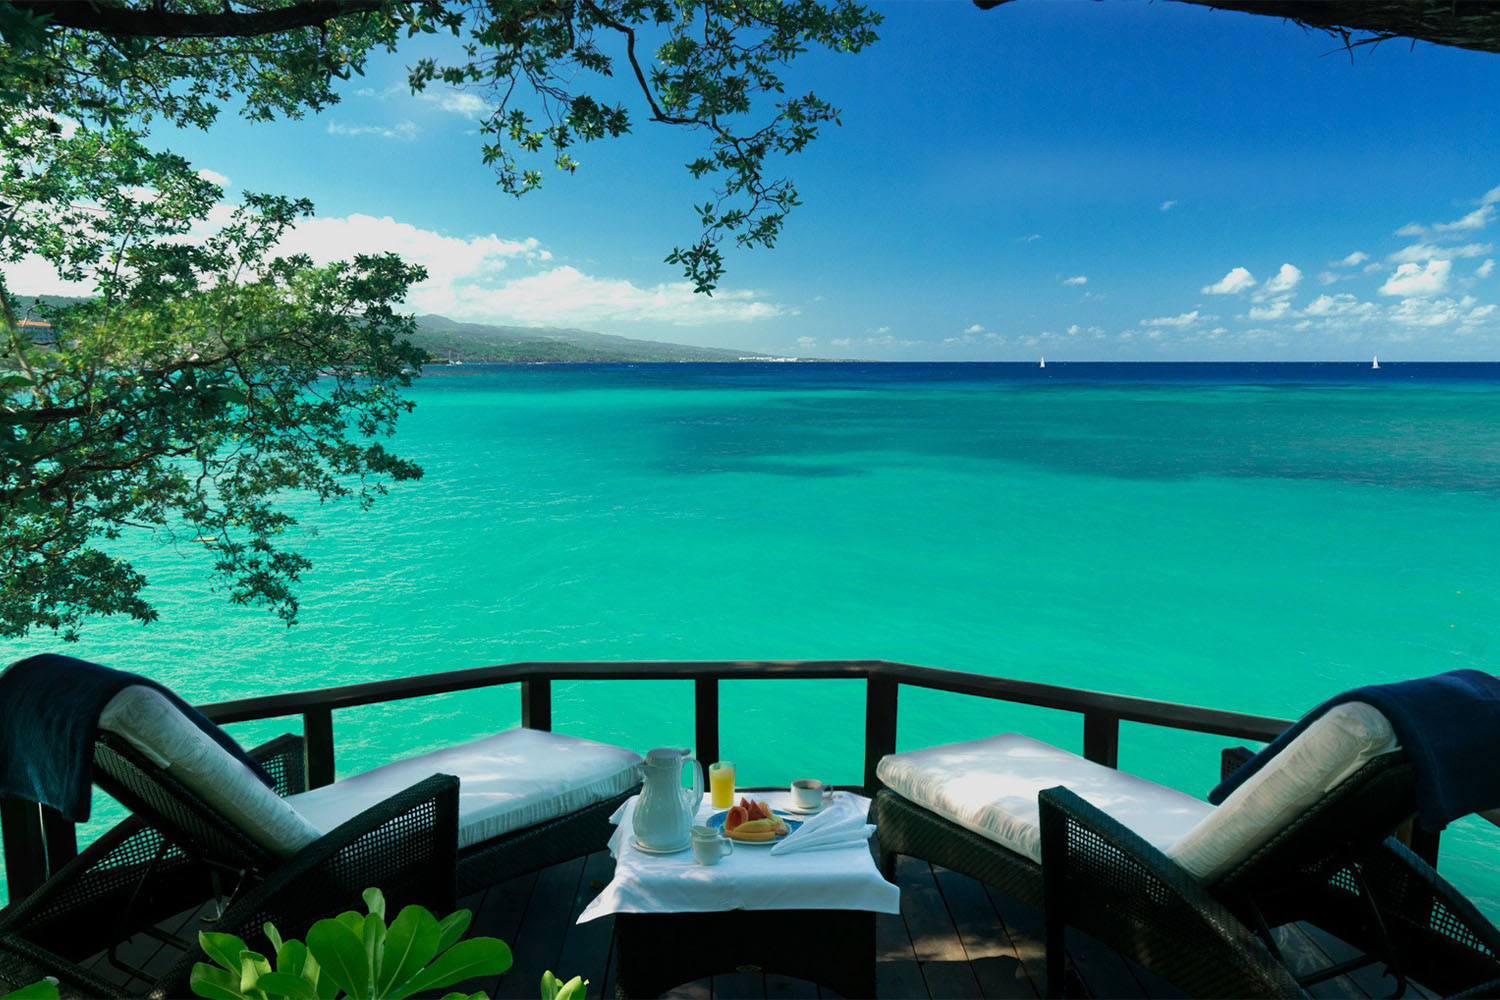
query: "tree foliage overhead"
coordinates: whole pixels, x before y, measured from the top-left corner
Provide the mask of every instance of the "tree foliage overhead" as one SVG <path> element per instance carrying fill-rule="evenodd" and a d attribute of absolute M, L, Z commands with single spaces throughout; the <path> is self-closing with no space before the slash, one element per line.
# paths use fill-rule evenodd
<path fill-rule="evenodd" d="M 632 82 L 643 118 L 702 132 L 706 148 L 686 168 L 712 191 L 696 209 L 701 233 L 667 257 L 708 292 L 723 274 L 722 244 L 771 246 L 797 196 L 792 182 L 772 169 L 780 157 L 801 151 L 838 112 L 815 94 L 784 96 L 783 68 L 812 46 L 853 53 L 873 41 L 878 17 L 848 0 L 93 0 L 0 1 L 0 265 L 44 262 L 65 279 L 90 283 L 94 297 L 65 307 L 47 306 L 0 282 L 0 634 L 14 637 L 43 626 L 71 638 L 91 614 L 155 619 L 140 572 L 110 551 L 130 527 L 184 532 L 212 550 L 216 583 L 234 602 L 267 606 L 291 624 L 299 611 L 294 587 L 309 562 L 284 544 L 293 518 L 279 501 L 292 491 L 371 502 L 391 481 L 416 478 L 421 470 L 381 444 L 410 405 L 402 396 L 420 362 L 401 303 L 422 272 L 389 255 L 371 254 L 328 266 L 277 254 L 278 241 L 312 206 L 281 194 L 247 194 L 239 206 L 222 205 L 223 191 L 182 158 L 148 144 L 153 125 L 209 129 L 226 105 L 254 121 L 316 112 L 337 100 L 336 83 L 360 72 L 372 49 L 397 49 L 412 36 L 450 32 L 460 38 L 454 59 L 415 61 L 410 85 L 473 88 L 489 100 L 478 152 L 505 191 L 520 196 L 542 183 L 541 159 L 571 173 L 578 144 L 628 133 L 632 111 L 582 89 L 619 73 Z"/>

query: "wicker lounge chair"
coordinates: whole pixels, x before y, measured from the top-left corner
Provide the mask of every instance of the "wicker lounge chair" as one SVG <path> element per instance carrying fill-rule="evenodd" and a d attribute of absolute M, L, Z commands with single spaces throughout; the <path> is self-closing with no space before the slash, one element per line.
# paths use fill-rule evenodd
<path fill-rule="evenodd" d="M 1063 990 L 1065 927 L 1086 931 L 1197 997 L 1304 997 L 1313 984 L 1352 970 L 1344 964 L 1296 978 L 1283 961 L 1271 929 L 1300 920 L 1321 927 L 1387 965 L 1403 990 L 1407 978 L 1448 994 L 1493 995 L 1500 986 L 1500 932 L 1429 866 L 1389 836 L 1416 812 L 1413 768 L 1382 715 L 1366 704 L 1335 707 L 1219 807 L 1016 734 L 888 756 L 877 769 L 885 786 L 873 800 L 883 868 L 890 875 L 897 854 L 925 859 L 978 879 L 1045 910 L 1048 988 L 1054 996 Z"/>
<path fill-rule="evenodd" d="M 122 691 L 102 714 L 93 754 L 95 783 L 133 813 L 30 895 L 0 913 L 0 991 L 50 975 L 60 979 L 66 994 L 188 996 L 187 977 L 198 956 L 195 931 L 206 928 L 258 939 L 262 923 L 272 921 L 288 936 L 299 935 L 317 919 L 358 905 L 363 888 L 380 886 L 393 907 L 417 902 L 446 913 L 460 894 L 591 852 L 609 837 L 608 817 L 638 786 L 634 752 L 557 734 L 521 729 L 396 763 L 309 792 L 304 788 L 302 739 L 285 735 L 251 752 L 276 782 L 269 790 L 242 764 L 199 731 L 156 691 L 135 685 Z M 145 969 L 130 957 L 140 951 L 141 935 L 165 940 L 160 927 L 185 920 L 187 925 Z"/>

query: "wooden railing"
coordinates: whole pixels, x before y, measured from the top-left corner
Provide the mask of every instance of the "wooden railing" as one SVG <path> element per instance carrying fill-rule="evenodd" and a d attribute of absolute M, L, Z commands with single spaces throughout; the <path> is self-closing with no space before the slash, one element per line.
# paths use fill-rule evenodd
<path fill-rule="evenodd" d="M 552 685 L 553 681 L 691 680 L 694 686 L 695 746 L 699 760 L 719 759 L 720 680 L 864 680 L 865 687 L 864 789 L 872 794 L 878 783 L 874 770 L 881 757 L 896 750 L 899 695 L 903 685 L 1074 713 L 1082 717 L 1084 757 L 1105 765 L 1118 766 L 1120 722 L 1131 722 L 1245 740 L 1269 741 L 1289 725 L 1289 720 L 878 660 L 845 661 L 523 662 L 249 698 L 199 706 L 208 717 L 222 724 L 301 716 L 309 787 L 318 787 L 334 781 L 336 759 L 332 720 L 335 710 L 518 683 L 523 726 L 549 731 L 552 725 Z M 10 899 L 20 899 L 77 853 L 73 827 L 56 814 L 35 804 L 0 800 L 0 822 Z M 1417 845 L 1420 853 L 1436 860 L 1436 836 Z"/>

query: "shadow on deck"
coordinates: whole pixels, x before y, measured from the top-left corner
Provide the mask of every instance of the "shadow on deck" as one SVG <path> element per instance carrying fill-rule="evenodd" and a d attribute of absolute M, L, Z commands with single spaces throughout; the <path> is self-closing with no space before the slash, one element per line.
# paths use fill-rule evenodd
<path fill-rule="evenodd" d="M 898 865 L 902 914 L 877 917 L 877 990 L 881 998 L 1034 998 L 1046 995 L 1041 912 L 956 873 L 903 856 Z M 561 977 L 585 976 L 590 997 L 613 997 L 616 955 L 613 917 L 576 925 L 576 917 L 611 877 L 614 861 L 603 851 L 507 882 L 459 901 L 475 915 L 470 934 L 496 935 L 510 944 L 516 958 L 512 970 L 497 980 L 475 980 L 454 988 L 485 991 L 495 998 L 536 998 L 541 974 L 549 968 Z M 1094 941 L 1074 935 L 1070 943 L 1069 997 L 1184 997 L 1174 986 Z M 722 998 L 811 998 L 836 995 L 804 980 L 746 970 L 684 984 L 665 995 L 680 1000 Z M 1314 996 L 1367 998 L 1389 996 L 1395 984 L 1374 968 L 1313 987 Z M 1312 968 L 1346 957 L 1349 950 L 1333 939 L 1295 931 L 1280 943 L 1285 953 Z M 1427 993 L 1411 987 L 1408 996 L 1425 998 Z"/>

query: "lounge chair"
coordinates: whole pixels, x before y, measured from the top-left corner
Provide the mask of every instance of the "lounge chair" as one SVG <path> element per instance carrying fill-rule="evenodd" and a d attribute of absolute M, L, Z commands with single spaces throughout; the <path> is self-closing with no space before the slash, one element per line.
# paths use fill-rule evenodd
<path fill-rule="evenodd" d="M 250 753 L 275 780 L 270 789 L 156 689 L 130 685 L 113 697 L 102 713 L 93 747 L 94 782 L 133 814 L 28 896 L 0 913 L 0 986 L 24 984 L 48 974 L 61 979 L 65 990 L 88 996 L 121 992 L 120 977 L 89 970 L 106 950 L 111 964 L 133 975 L 127 992 L 167 996 L 188 995 L 187 977 L 197 956 L 196 929 L 212 929 L 256 939 L 268 919 L 289 936 L 299 935 L 315 920 L 358 905 L 363 888 L 380 886 L 393 907 L 418 902 L 445 913 L 463 893 L 597 850 L 612 832 L 607 818 L 638 786 L 638 755 L 629 750 L 549 732 L 519 729 L 398 762 L 310 791 L 304 788 L 301 738 L 286 735 Z M 143 969 L 116 945 L 142 932 L 160 937 L 156 926 L 215 901 L 216 918 L 183 929 L 188 947 Z"/>
<path fill-rule="evenodd" d="M 1389 835 L 1417 812 L 1415 770 L 1386 717 L 1368 704 L 1349 702 L 1328 710 L 1216 807 L 1195 797 L 1092 762 L 1018 733 L 887 756 L 876 771 L 884 786 L 873 802 L 883 869 L 891 876 L 896 854 L 928 860 L 985 882 L 1045 910 L 1049 993 L 1062 995 L 1065 927 L 1083 930 L 1195 996 L 1304 997 L 1313 984 L 1352 970 L 1342 965 L 1296 978 L 1281 957 L 1272 928 L 1301 920 L 1319 926 L 1388 965 L 1403 989 L 1406 977 L 1448 994 L 1492 995 L 1500 980 L 1500 933 L 1460 893 Z"/>

